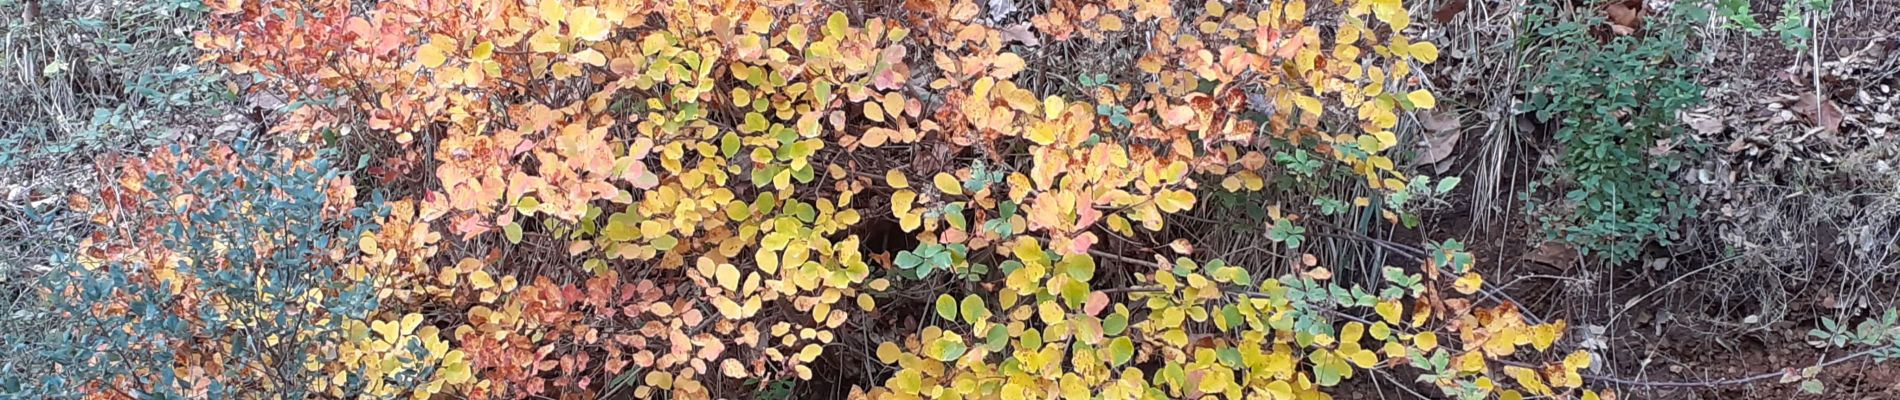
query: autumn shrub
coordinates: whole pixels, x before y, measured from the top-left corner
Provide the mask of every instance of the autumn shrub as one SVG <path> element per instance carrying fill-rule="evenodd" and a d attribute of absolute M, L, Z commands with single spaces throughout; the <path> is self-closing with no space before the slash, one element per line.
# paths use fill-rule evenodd
<path fill-rule="evenodd" d="M 1369 0 L 1310 5 L 1301 0 L 1183 5 L 1143 1 L 1051 5 L 1017 25 L 997 26 L 1003 12 L 976 2 L 911 2 L 863 7 L 787 1 L 569 3 L 564 0 L 453 2 L 212 2 L 210 26 L 195 38 L 206 57 L 288 99 L 275 138 L 327 147 L 324 156 L 364 160 L 361 170 L 292 195 L 324 194 L 324 212 L 301 220 L 336 222 L 299 241 L 323 260 L 321 299 L 360 306 L 274 315 L 316 322 L 263 339 L 313 346 L 290 357 L 163 342 L 197 358 L 156 364 L 194 366 L 211 359 L 295 378 L 245 375 L 250 369 L 206 369 L 220 386 L 344 397 L 722 397 L 779 390 L 768 382 L 814 379 L 827 360 L 852 357 L 886 364 L 852 394 L 872 398 L 1200 397 L 1325 398 L 1325 389 L 1378 369 L 1405 369 L 1452 397 L 1598 397 L 1580 386 L 1589 354 L 1549 355 L 1565 325 L 1525 317 L 1511 303 L 1483 300 L 1474 258 L 1455 241 L 1429 243 L 1404 267 L 1381 268 L 1376 282 L 1342 283 L 1303 248 L 1309 202 L 1284 205 L 1265 188 L 1289 174 L 1338 174 L 1362 196 L 1314 203 L 1321 214 L 1353 212 L 1403 224 L 1409 196 L 1450 188 L 1400 171 L 1390 157 L 1402 114 L 1436 106 L 1431 92 L 1416 88 L 1415 66 L 1438 58 L 1437 46 L 1406 37 L 1412 19 L 1398 1 Z M 1256 204 L 1272 225 L 1262 242 L 1295 255 L 1294 273 L 1270 273 L 1267 266 L 1133 252 L 1172 244 L 1170 219 L 1216 195 Z M 155 386 L 125 367 L 85 376 L 81 391 L 104 395 Z M 1086 49 L 1128 68 L 1070 76 L 1058 45 Z M 247 302 L 292 302 L 280 310 L 309 310 L 309 289 L 204 303 L 219 311 Z M 220 186 L 166 197 L 247 210 Z M 229 236 L 209 235 L 192 261 L 227 256 Z M 178 280 L 238 283 L 222 271 L 190 270 Z M 254 340 L 269 324 L 208 337 Z M 112 270 L 78 269 L 79 279 L 110 279 Z M 354 202 L 366 211 L 331 214 L 329 206 Z"/>
<path fill-rule="evenodd" d="M 1672 178 L 1704 147 L 1684 133 L 1676 114 L 1701 103 L 1703 87 L 1695 79 L 1700 68 L 1688 48 L 1692 26 L 1706 20 L 1705 11 L 1695 7 L 1676 7 L 1672 13 L 1650 18 L 1641 32 L 1624 32 L 1598 15 L 1561 12 L 1547 5 L 1530 14 L 1531 41 L 1548 56 L 1546 71 L 1531 80 L 1532 91 L 1525 111 L 1555 127 L 1556 164 L 1532 190 L 1554 192 L 1547 203 L 1530 194 L 1531 212 L 1538 217 L 1547 238 L 1576 244 L 1582 252 L 1614 265 L 1637 259 L 1644 247 L 1652 243 L 1668 245 L 1682 237 L 1678 229 L 1684 220 L 1695 215 L 1697 200 Z"/>
<path fill-rule="evenodd" d="M 335 362 L 314 357 L 347 337 L 345 321 L 371 314 L 377 307 L 370 284 L 342 279 L 337 261 L 346 239 L 372 227 L 348 222 L 350 213 L 362 216 L 375 210 L 356 206 L 353 189 L 329 161 L 309 151 L 251 155 L 227 146 L 185 151 L 173 145 L 145 159 L 121 164 L 110 185 L 84 207 L 91 209 L 95 232 L 38 283 L 39 300 L 58 317 L 70 321 L 63 329 L 7 333 L 6 340 L 13 351 L 31 351 L 53 363 L 50 371 L 12 371 L 0 376 L 0 394 L 13 398 L 66 398 L 98 393 L 112 397 L 221 398 L 265 390 L 295 397 L 308 394 L 304 362 Z"/>

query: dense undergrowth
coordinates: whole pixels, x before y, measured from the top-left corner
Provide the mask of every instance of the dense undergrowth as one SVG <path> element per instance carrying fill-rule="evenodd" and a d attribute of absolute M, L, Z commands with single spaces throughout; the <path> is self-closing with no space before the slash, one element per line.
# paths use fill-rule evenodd
<path fill-rule="evenodd" d="M 64 199 L 88 230 L 35 276 L 27 299 L 57 326 L 7 332 L 0 398 L 798 398 L 802 382 L 843 382 L 850 398 L 1323 398 L 1347 381 L 1399 376 L 1453 399 L 1615 398 L 1583 381 L 1601 359 L 1561 341 L 1569 326 L 1527 314 L 1477 271 L 1477 257 L 1456 238 L 1400 244 L 1366 235 L 1372 228 L 1420 226 L 1419 207 L 1450 193 L 1462 180 L 1407 174 L 1400 134 L 1439 102 L 1418 71 L 1441 56 L 1398 0 L 1191 2 L 1121 0 L 997 6 L 1003 2 L 919 1 L 869 3 L 504 0 L 470 2 L 301 0 L 144 4 L 136 16 L 161 19 L 176 35 L 122 28 L 203 62 L 185 67 L 106 61 L 147 82 L 116 91 L 141 112 L 56 100 L 39 104 L 91 111 L 97 123 L 24 127 L 143 134 L 144 114 L 249 98 L 234 115 L 274 123 L 267 131 L 131 138 L 127 158 L 97 160 L 98 190 Z M 1649 241 L 1667 242 L 1691 208 L 1668 177 L 1692 152 L 1666 121 L 1697 99 L 1681 42 L 1620 37 L 1598 52 L 1560 52 L 1531 106 L 1559 125 L 1567 213 L 1548 213 L 1551 233 L 1616 263 Z M 1840 345 L 1889 346 L 1891 318 L 1851 332 L 1834 324 L 1814 337 Z M 1588 25 L 1559 25 L 1539 33 L 1559 48 L 1593 41 Z"/>
<path fill-rule="evenodd" d="M 1669 245 L 1680 238 L 1683 219 L 1695 217 L 1697 202 L 1672 176 L 1684 169 L 1704 146 L 1685 134 L 1677 115 L 1702 103 L 1703 86 L 1696 81 L 1700 68 L 1689 48 L 1690 29 L 1708 18 L 1705 10 L 1681 6 L 1665 15 L 1648 19 L 1640 35 L 1604 35 L 1605 30 L 1623 28 L 1602 17 L 1565 15 L 1548 3 L 1528 14 L 1532 33 L 1523 39 L 1547 55 L 1546 70 L 1528 83 L 1534 88 L 1525 107 L 1539 120 L 1555 126 L 1557 165 L 1526 197 L 1534 198 L 1539 190 L 1557 191 L 1552 202 L 1528 202 L 1549 238 L 1575 244 L 1585 254 L 1613 266 L 1636 261 L 1647 244 Z"/>

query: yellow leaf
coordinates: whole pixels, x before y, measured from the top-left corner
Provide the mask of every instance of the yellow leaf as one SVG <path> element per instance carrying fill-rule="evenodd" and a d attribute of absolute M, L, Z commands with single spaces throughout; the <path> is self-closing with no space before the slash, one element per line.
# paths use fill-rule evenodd
<path fill-rule="evenodd" d="M 1181 190 L 1170 189 L 1157 194 L 1155 201 L 1156 205 L 1162 212 L 1169 213 L 1173 213 L 1185 210 L 1192 209 L 1195 203 L 1195 197 L 1192 192 Z"/>
<path fill-rule="evenodd" d="M 1385 321 L 1376 321 L 1369 327 L 1369 334 L 1376 340 L 1384 340 L 1388 338 L 1391 333 L 1390 327 Z"/>
<path fill-rule="evenodd" d="M 760 269 L 769 275 L 778 272 L 780 259 L 775 251 L 762 249 L 755 253 L 755 261 Z"/>
<path fill-rule="evenodd" d="M 1553 344 L 1556 339 L 1560 337 L 1567 324 L 1561 320 L 1553 323 L 1538 325 L 1532 328 L 1531 342 L 1534 348 L 1540 351 L 1546 350 Z"/>
<path fill-rule="evenodd" d="M 487 60 L 491 58 L 493 53 L 494 45 L 493 41 L 483 41 L 475 46 L 470 53 L 470 58 L 474 60 L 481 61 Z"/>
<path fill-rule="evenodd" d="M 1339 336 L 1340 342 L 1344 345 L 1349 345 L 1357 346 L 1357 344 L 1362 338 L 1365 332 L 1366 327 L 1363 323 L 1357 322 L 1350 322 L 1343 327 Z"/>
<path fill-rule="evenodd" d="M 1469 272 L 1454 281 L 1453 288 L 1458 292 L 1464 294 L 1473 294 L 1481 288 L 1483 281 L 1481 276 L 1474 272 Z"/>
<path fill-rule="evenodd" d="M 1400 0 L 1372 0 L 1373 11 L 1377 19 L 1390 25 L 1394 31 L 1402 31 L 1410 24 L 1410 16 Z"/>
<path fill-rule="evenodd" d="M 1373 149 L 1373 151 L 1379 151 L 1390 148 L 1398 144 L 1398 140 L 1395 133 L 1388 131 L 1375 132 L 1373 135 L 1377 140 L 1379 144 L 1379 149 Z"/>
<path fill-rule="evenodd" d="M 1317 98 L 1301 95 L 1295 95 L 1294 100 L 1296 106 L 1309 115 L 1318 115 L 1322 114 L 1323 108 L 1321 101 Z"/>
<path fill-rule="evenodd" d="M 591 41 L 598 41 L 605 40 L 611 32 L 608 21 L 600 18 L 596 9 L 590 5 L 571 10 L 566 17 L 570 33 L 573 37 Z"/>
<path fill-rule="evenodd" d="M 1275 380 L 1266 385 L 1266 392 L 1271 395 L 1271 400 L 1294 400 L 1298 398 L 1294 390 L 1288 382 L 1283 380 Z"/>
<path fill-rule="evenodd" d="M 992 76 L 1002 79 L 1009 79 L 1026 68 L 1024 59 L 1013 53 L 1005 52 L 998 55 L 993 64 Z"/>
<path fill-rule="evenodd" d="M 644 382 L 649 386 L 657 387 L 666 390 L 672 390 L 674 380 L 672 374 L 666 371 L 655 370 L 648 373 L 645 377 Z"/>
<path fill-rule="evenodd" d="M 798 355 L 798 359 L 803 362 L 810 362 L 814 360 L 823 353 L 823 347 L 818 345 L 819 344 L 811 343 L 802 348 Z"/>
<path fill-rule="evenodd" d="M 446 60 L 446 56 L 441 48 L 437 47 L 434 43 L 418 47 L 417 60 L 425 67 L 431 69 L 440 67 Z"/>
<path fill-rule="evenodd" d="M 879 102 L 867 102 L 863 104 L 863 113 L 866 118 L 876 122 L 885 122 L 885 111 Z"/>
<path fill-rule="evenodd" d="M 1361 368 L 1369 369 L 1379 362 L 1376 353 L 1369 350 L 1362 349 L 1355 352 L 1351 352 L 1343 355 L 1355 365 Z"/>
<path fill-rule="evenodd" d="M 1433 63 L 1439 56 L 1439 49 L 1435 44 L 1426 41 L 1414 42 L 1409 46 L 1411 55 L 1416 59 L 1423 63 Z"/>
<path fill-rule="evenodd" d="M 1044 99 L 1043 103 L 1044 119 L 1054 120 L 1061 116 L 1066 108 L 1066 103 L 1065 99 L 1059 96 L 1051 95 Z"/>
<path fill-rule="evenodd" d="M 710 301 L 718 312 L 724 317 L 728 319 L 738 319 L 745 318 L 744 312 L 739 303 L 725 297 L 719 296 L 710 297 Z"/>
<path fill-rule="evenodd" d="M 1483 352 L 1474 351 L 1468 352 L 1458 358 L 1455 364 L 1456 369 L 1461 372 L 1474 373 L 1484 371 L 1486 366 L 1486 360 Z"/>
<path fill-rule="evenodd" d="M 1037 123 L 1029 128 L 1025 133 L 1025 137 L 1035 144 L 1042 145 L 1049 145 L 1055 143 L 1057 127 L 1053 124 L 1047 123 Z"/>
<path fill-rule="evenodd" d="M 903 354 L 902 350 L 895 344 L 891 342 L 883 342 L 876 348 L 876 355 L 878 360 L 886 364 L 891 364 L 896 363 Z"/>
<path fill-rule="evenodd" d="M 560 51 L 561 45 L 560 39 L 555 32 L 556 28 L 552 27 L 548 27 L 540 30 L 529 38 L 530 49 L 535 52 L 546 53 L 552 53 Z"/>
<path fill-rule="evenodd" d="M 887 172 L 885 177 L 887 185 L 893 188 L 901 189 L 909 187 L 909 183 L 906 175 L 899 170 L 895 169 L 892 169 Z"/>
<path fill-rule="evenodd" d="M 960 195 L 963 193 L 961 184 L 955 176 L 945 172 L 940 172 L 933 177 L 933 185 L 940 191 L 948 195 Z"/>
<path fill-rule="evenodd" d="M 371 325 L 371 330 L 379 334 L 383 339 L 383 341 L 394 341 L 400 334 L 400 325 L 386 321 L 374 321 Z"/>
<path fill-rule="evenodd" d="M 477 290 L 487 289 L 495 286 L 496 284 L 491 275 L 484 270 L 475 270 L 470 276 L 471 285 Z"/>
<path fill-rule="evenodd" d="M 1590 354 L 1580 350 L 1571 353 L 1564 358 L 1563 364 L 1566 369 L 1575 370 L 1586 368 L 1592 363 Z"/>
<path fill-rule="evenodd" d="M 826 27 L 825 27 L 827 35 L 831 37 L 840 37 L 846 34 L 849 21 L 847 16 L 841 11 L 834 11 L 827 19 Z"/>
<path fill-rule="evenodd" d="M 438 277 L 440 284 L 444 286 L 453 286 L 458 283 L 460 274 L 458 270 L 447 268 L 445 268 L 440 270 Z"/>
<path fill-rule="evenodd" d="M 400 331 L 406 334 L 415 332 L 417 328 L 423 322 L 423 315 L 416 313 L 411 313 L 404 316 L 401 321 Z"/>
<path fill-rule="evenodd" d="M 909 190 L 898 190 L 892 194 L 891 199 L 892 204 L 891 207 L 893 216 L 902 217 L 909 215 L 914 205 L 917 194 Z"/>
<path fill-rule="evenodd" d="M 740 280 L 740 273 L 734 265 L 723 263 L 717 266 L 715 270 L 715 277 L 719 285 L 729 291 L 738 291 Z"/>
<path fill-rule="evenodd" d="M 1406 97 L 1416 108 L 1425 109 L 1430 109 L 1435 108 L 1435 99 L 1429 91 L 1423 89 L 1419 89 L 1408 93 Z"/>
<path fill-rule="evenodd" d="M 748 371 L 745 369 L 743 364 L 736 359 L 729 358 L 721 362 L 721 372 L 726 376 L 732 378 L 744 378 L 748 376 Z"/>
<path fill-rule="evenodd" d="M 864 134 L 859 143 L 867 147 L 879 147 L 888 142 L 891 137 L 898 135 L 897 131 L 888 128 L 880 127 L 871 127 Z"/>
<path fill-rule="evenodd" d="M 1421 350 L 1428 352 L 1436 348 L 1438 345 L 1436 334 L 1432 332 L 1422 332 L 1415 336 L 1413 340 L 1414 345 Z"/>
<path fill-rule="evenodd" d="M 557 0 L 541 0 L 538 6 L 539 15 L 544 22 L 551 25 L 562 21 L 567 14 L 567 10 L 563 4 Z"/>
<path fill-rule="evenodd" d="M 605 65 L 606 61 L 604 54 L 595 49 L 589 48 L 576 53 L 570 56 L 575 61 L 594 66 L 600 66 Z"/>
<path fill-rule="evenodd" d="M 755 8 L 746 21 L 746 27 L 748 31 L 754 34 L 764 34 L 769 31 L 773 22 L 773 17 L 769 10 L 765 8 Z"/>

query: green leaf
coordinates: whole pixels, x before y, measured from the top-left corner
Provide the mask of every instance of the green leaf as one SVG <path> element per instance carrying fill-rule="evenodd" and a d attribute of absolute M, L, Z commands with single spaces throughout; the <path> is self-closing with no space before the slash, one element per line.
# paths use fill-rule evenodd
<path fill-rule="evenodd" d="M 951 361 L 957 359 L 967 352 L 968 348 L 964 343 L 960 341 L 945 341 L 941 346 L 938 359 L 942 361 Z"/>
<path fill-rule="evenodd" d="M 1125 330 L 1128 324 L 1127 315 L 1120 312 L 1110 314 L 1103 322 L 1104 335 L 1121 335 Z"/>
<path fill-rule="evenodd" d="M 1080 307 L 1087 299 L 1090 289 L 1089 285 L 1083 282 L 1075 280 L 1069 280 L 1061 284 L 1060 293 L 1067 307 L 1074 308 Z"/>
<path fill-rule="evenodd" d="M 1825 386 L 1820 380 L 1810 379 L 1802 382 L 1800 386 L 1801 390 L 1807 393 L 1814 394 L 1822 394 L 1825 390 Z"/>
<path fill-rule="evenodd" d="M 941 294 L 937 299 L 935 303 L 935 308 L 939 316 L 944 319 L 953 321 L 957 318 L 958 308 L 957 300 L 948 294 Z"/>
<path fill-rule="evenodd" d="M 1313 365 L 1314 376 L 1317 383 L 1322 386 L 1333 386 L 1339 383 L 1346 374 L 1351 372 L 1350 367 L 1344 361 L 1331 351 L 1321 350 L 1310 354 L 1309 359 Z"/>
<path fill-rule="evenodd" d="M 954 202 L 944 206 L 942 210 L 945 219 L 951 226 L 960 230 L 968 230 L 967 222 L 963 213 L 965 205 L 961 202 Z"/>
<path fill-rule="evenodd" d="M 1001 351 L 1008 345 L 1009 341 L 1008 329 L 1006 326 L 998 324 L 992 326 L 986 337 L 986 348 L 992 352 L 997 352 Z"/>
<path fill-rule="evenodd" d="M 835 11 L 827 18 L 826 33 L 832 37 L 839 37 L 845 35 L 849 23 L 848 18 L 842 11 Z"/>
<path fill-rule="evenodd" d="M 930 257 L 930 263 L 933 268 L 949 269 L 952 265 L 953 261 L 953 253 L 947 252 L 939 252 Z"/>
<path fill-rule="evenodd" d="M 523 196 L 517 203 L 516 208 L 518 213 L 525 215 L 533 215 L 541 204 L 541 203 L 535 196 Z"/>
<path fill-rule="evenodd" d="M 523 234 L 522 228 L 520 224 L 515 222 L 512 222 L 504 226 L 504 234 L 507 240 L 512 244 L 518 244 L 521 242 Z"/>
<path fill-rule="evenodd" d="M 1021 336 L 1021 342 L 1024 348 L 1038 350 L 1043 346 L 1043 340 L 1040 329 L 1029 328 L 1024 330 L 1023 334 Z"/>
<path fill-rule="evenodd" d="M 638 224 L 640 219 L 636 214 L 622 212 L 614 214 L 608 218 L 607 225 L 603 233 L 609 240 L 620 242 L 626 242 L 634 240 L 640 237 L 640 233 L 638 229 Z"/>
<path fill-rule="evenodd" d="M 745 133 L 756 133 L 763 132 L 769 127 L 769 123 L 763 114 L 756 112 L 750 112 L 745 115 L 743 125 L 741 125 L 740 130 Z"/>
<path fill-rule="evenodd" d="M 1096 270 L 1096 264 L 1092 257 L 1085 255 L 1067 255 L 1057 264 L 1061 270 L 1072 278 L 1084 282 L 1091 280 Z"/>
<path fill-rule="evenodd" d="M 729 132 L 722 138 L 720 147 L 722 154 L 729 158 L 736 155 L 741 145 L 741 140 L 736 134 Z"/>
<path fill-rule="evenodd" d="M 984 300 L 975 294 L 968 294 L 962 300 L 960 306 L 960 313 L 964 321 L 973 324 L 989 316 L 989 311 Z"/>
<path fill-rule="evenodd" d="M 923 262 L 923 258 L 910 251 L 900 251 L 895 258 L 895 262 L 900 269 L 913 269 Z"/>
<path fill-rule="evenodd" d="M 1437 183 L 1435 190 L 1438 194 L 1443 194 L 1447 193 L 1454 188 L 1461 182 L 1461 178 L 1456 176 L 1444 178 Z"/>
<path fill-rule="evenodd" d="M 1280 219 L 1271 227 L 1268 233 L 1268 237 L 1271 241 L 1284 243 L 1290 248 L 1298 248 L 1304 240 L 1303 234 L 1305 228 L 1294 225 L 1288 220 L 1284 219 Z"/>
<path fill-rule="evenodd" d="M 1113 340 L 1108 347 L 1109 355 L 1110 360 L 1114 366 L 1120 366 L 1126 364 L 1131 361 L 1135 350 L 1133 343 L 1128 337 L 1124 336 Z"/>

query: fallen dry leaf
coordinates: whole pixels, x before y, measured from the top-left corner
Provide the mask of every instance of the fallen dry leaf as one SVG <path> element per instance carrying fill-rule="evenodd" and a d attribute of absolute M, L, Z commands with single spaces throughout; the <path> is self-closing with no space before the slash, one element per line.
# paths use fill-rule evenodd
<path fill-rule="evenodd" d="M 1417 117 L 1422 126 L 1427 129 L 1433 131 L 1446 131 L 1456 129 L 1461 126 L 1460 115 L 1453 112 L 1442 112 L 1435 110 L 1425 110 L 1417 113 Z"/>
<path fill-rule="evenodd" d="M 1039 45 L 1040 41 L 1035 33 L 1031 29 L 1031 24 L 1027 22 L 1006 26 L 998 30 L 1000 37 L 1006 42 L 1017 42 L 1027 46 L 1034 47 Z"/>
<path fill-rule="evenodd" d="M 1748 142 L 1747 137 L 1736 137 L 1725 150 L 1727 153 L 1737 153 L 1747 149 L 1752 145 Z"/>
<path fill-rule="evenodd" d="M 1193 253 L 1194 247 L 1187 239 L 1177 239 L 1171 242 L 1167 245 L 1176 253 L 1184 255 L 1189 255 Z"/>
<path fill-rule="evenodd" d="M 1460 117 L 1455 113 L 1448 112 L 1442 113 L 1429 110 L 1416 114 L 1421 126 L 1425 128 L 1424 139 L 1419 144 L 1421 148 L 1415 163 L 1419 165 L 1435 164 L 1448 158 L 1455 150 L 1462 135 Z"/>
<path fill-rule="evenodd" d="M 1016 2 L 1011 0 L 988 0 L 988 20 L 995 22 L 1000 22 L 1018 10 Z"/>
<path fill-rule="evenodd" d="M 1714 135 L 1720 133 L 1727 128 L 1725 121 L 1721 118 L 1703 113 L 1684 112 L 1679 115 L 1679 119 L 1697 132 L 1706 135 Z"/>
<path fill-rule="evenodd" d="M 1316 280 L 1328 280 L 1334 275 L 1328 268 L 1322 267 L 1316 267 L 1308 270 L 1306 274 L 1307 276 Z"/>
<path fill-rule="evenodd" d="M 1797 111 L 1814 123 L 1832 133 L 1839 133 L 1843 117 L 1839 108 L 1830 100 L 1820 101 L 1812 92 L 1801 96 L 1800 100 L 1792 107 Z"/>
<path fill-rule="evenodd" d="M 1445 24 L 1451 22 L 1455 17 L 1468 9 L 1469 5 L 1467 0 L 1452 0 L 1446 2 L 1437 9 L 1432 14 L 1434 20 L 1441 24 Z"/>
<path fill-rule="evenodd" d="M 1636 7 L 1629 6 L 1623 3 L 1613 3 L 1607 6 L 1606 11 L 1612 24 L 1612 30 L 1621 35 L 1630 35 L 1640 29 L 1642 22 L 1640 18 L 1639 2 Z"/>
<path fill-rule="evenodd" d="M 1567 270 L 1572 267 L 1580 255 L 1574 248 L 1567 244 L 1560 242 L 1553 241 L 1543 243 L 1536 249 L 1524 255 L 1525 260 L 1556 267 L 1562 270 Z"/>
<path fill-rule="evenodd" d="M 1649 149 L 1647 153 L 1651 156 L 1661 157 L 1673 152 L 1678 143 L 1678 139 L 1672 138 L 1658 141 L 1656 145 Z"/>

